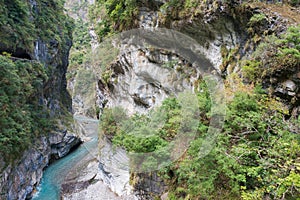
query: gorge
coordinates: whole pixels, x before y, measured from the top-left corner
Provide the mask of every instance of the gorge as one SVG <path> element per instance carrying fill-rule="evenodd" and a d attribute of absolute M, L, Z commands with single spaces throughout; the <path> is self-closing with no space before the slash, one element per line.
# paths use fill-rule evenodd
<path fill-rule="evenodd" d="M 300 2 L 296 0 L 280 2 L 244 1 L 200 1 L 196 0 L 182 1 L 91 0 L 11 1 L 3 0 L 0 4 L 0 54 L 1 77 L 0 84 L 0 105 L 2 109 L 0 117 L 0 199 L 172 199 L 244 199 L 297 199 L 300 195 L 300 116 Z"/>

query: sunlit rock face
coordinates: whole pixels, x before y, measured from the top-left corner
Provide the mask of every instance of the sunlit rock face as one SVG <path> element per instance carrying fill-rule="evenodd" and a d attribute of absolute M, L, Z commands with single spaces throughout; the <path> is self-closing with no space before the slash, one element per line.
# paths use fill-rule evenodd
<path fill-rule="evenodd" d="M 96 67 L 93 72 L 98 76 L 97 87 L 97 104 L 100 108 L 117 106 L 125 108 L 129 114 L 140 113 L 146 113 L 155 107 L 160 105 L 165 98 L 176 95 L 185 90 L 194 91 L 197 87 L 198 82 L 202 75 L 200 68 L 205 68 L 211 73 L 217 74 L 225 76 L 233 72 L 239 72 L 239 66 L 222 66 L 224 56 L 222 52 L 225 48 L 228 52 L 236 47 L 240 57 L 246 57 L 252 53 L 255 47 L 252 43 L 245 48 L 249 35 L 245 32 L 249 17 L 247 13 L 237 18 L 233 15 L 238 13 L 231 13 L 231 9 L 221 4 L 217 10 L 209 9 L 202 18 L 179 19 L 172 21 L 167 25 L 163 23 L 159 15 L 158 7 L 166 1 L 153 1 L 151 5 L 145 1 L 140 9 L 138 19 L 140 28 L 157 31 L 155 28 L 164 26 L 174 30 L 178 30 L 194 40 L 196 44 L 187 45 L 183 39 L 180 43 L 175 41 L 179 50 L 181 47 L 197 52 L 204 58 L 202 63 L 194 63 L 194 60 L 184 54 L 165 48 L 154 48 L 147 46 L 139 45 L 129 45 L 121 44 L 120 50 L 119 54 L 115 56 L 107 71 L 103 70 L 101 71 Z M 119 148 L 114 149 L 109 139 L 104 136 L 100 142 L 99 170 L 101 179 L 116 193 L 121 196 L 136 194 L 135 198 L 146 199 L 151 199 L 151 193 L 158 195 L 162 194 L 165 188 L 160 179 L 154 174 L 150 176 L 146 174 L 130 174 L 130 170 L 128 166 L 129 159 L 124 150 Z M 294 98 L 298 90 L 297 83 L 293 80 L 285 80 L 276 88 L 276 92 L 280 95 Z M 103 59 L 103 55 L 112 54 L 112 49 L 108 49 L 99 55 L 95 55 L 95 59 Z M 170 42 L 153 37 L 153 42 L 162 44 Z M 76 105 L 83 105 L 81 98 L 76 98 Z M 213 7 L 212 2 L 206 2 L 209 8 Z M 97 43 L 92 49 L 96 49 L 100 46 Z M 96 34 L 91 32 L 92 37 L 96 38 Z M 135 184 L 130 183 L 130 178 L 133 183 Z"/>
<path fill-rule="evenodd" d="M 117 106 L 122 107 L 127 110 L 129 114 L 140 113 L 146 113 L 151 109 L 161 104 L 164 99 L 170 96 L 173 96 L 185 90 L 193 91 L 197 82 L 200 77 L 200 74 L 195 66 L 193 66 L 179 56 L 163 50 L 156 50 L 152 51 L 144 49 L 139 49 L 122 56 L 111 67 L 112 73 L 109 83 L 105 83 L 99 79 L 98 86 L 99 102 L 105 107 L 113 107 Z M 109 139 L 103 137 L 100 141 L 99 167 L 102 180 L 115 192 L 119 195 L 125 197 L 130 195 L 134 198 L 138 198 L 134 188 L 130 184 L 130 170 L 128 165 L 129 161 L 125 151 L 119 148 L 114 149 Z M 157 189 L 158 193 L 163 191 Z M 132 196 L 134 192 L 137 196 Z"/>
<path fill-rule="evenodd" d="M 157 50 L 152 52 L 147 50 L 139 50 L 120 57 L 120 60 L 112 65 L 112 76 L 107 88 L 108 92 L 104 91 L 108 97 L 107 107 L 120 106 L 128 110 L 131 115 L 136 112 L 143 113 L 156 106 L 161 104 L 162 101 L 169 96 L 174 95 L 185 90 L 189 90 L 192 91 L 196 82 L 201 77 L 197 69 L 179 57 L 170 53 Z"/>
<path fill-rule="evenodd" d="M 124 149 L 118 148 L 113 151 L 113 147 L 110 141 L 104 138 L 101 142 L 102 146 L 101 151 L 99 157 L 99 171 L 100 169 L 99 176 L 107 186 L 108 185 L 111 190 L 118 195 L 122 197 L 127 197 L 125 198 L 131 197 L 131 199 L 137 199 L 133 194 L 133 189 L 129 182 L 130 178 L 130 170 L 128 164 L 129 160 Z"/>
<path fill-rule="evenodd" d="M 190 61 L 184 54 L 180 55 L 180 47 L 178 53 L 171 50 L 156 48 L 149 48 L 137 45 L 121 47 L 120 53 L 116 60 L 110 65 L 109 72 L 109 79 L 100 79 L 98 82 L 98 102 L 99 107 L 123 107 L 129 114 L 140 113 L 146 114 L 148 111 L 160 105 L 168 97 L 175 96 L 186 90 L 191 91 L 195 91 L 202 77 L 202 71 L 206 71 L 206 73 L 218 73 L 218 65 L 221 61 L 221 56 L 218 48 L 222 48 L 217 43 L 211 43 L 212 49 L 216 47 L 216 50 L 210 50 L 211 54 L 201 45 L 191 46 L 192 51 L 198 52 L 200 59 Z M 116 160 L 123 160 L 123 165 L 128 166 L 128 158 L 124 152 L 120 149 L 113 149 L 111 142 L 105 136 L 101 142 L 99 161 L 100 159 L 100 169 L 102 177 L 105 183 L 109 185 L 112 190 L 120 195 L 129 194 L 133 194 L 140 199 L 152 199 L 151 195 L 161 195 L 166 189 L 165 185 L 158 176 L 143 174 L 131 174 L 130 169 L 119 169 Z M 135 184 L 134 187 L 130 186 L 130 177 L 134 179 Z M 186 44 L 183 44 L 184 49 Z"/>
<path fill-rule="evenodd" d="M 233 47 L 242 40 L 235 31 L 235 25 L 230 21 L 219 21 L 214 24 L 206 25 L 195 23 L 189 26 L 190 29 L 183 30 L 185 36 L 190 37 L 195 43 L 190 43 L 184 39 L 180 38 L 173 42 L 174 35 L 170 34 L 170 38 L 168 41 L 161 38 L 153 38 L 154 47 L 144 46 L 139 43 L 133 45 L 129 45 L 124 42 L 116 45 L 119 49 L 119 53 L 109 67 L 109 78 L 102 78 L 99 72 L 99 68 L 93 69 L 99 78 L 97 95 L 98 99 L 97 105 L 102 109 L 105 107 L 123 107 L 129 114 L 140 113 L 146 114 L 148 111 L 161 104 L 166 97 L 176 96 L 177 94 L 186 90 L 191 91 L 195 91 L 203 74 L 203 70 L 207 73 L 221 74 L 222 57 L 221 52 L 222 45 L 229 49 Z M 132 174 L 129 169 L 123 166 L 128 166 L 129 159 L 123 149 L 114 149 L 109 139 L 103 136 L 100 145 L 99 165 L 101 177 L 108 186 L 115 192 L 120 195 L 134 194 L 136 199 L 153 199 L 153 195 L 158 197 L 164 193 L 166 186 L 155 173 L 151 174 L 144 173 L 136 174 Z M 153 30 L 160 25 L 157 16 L 157 12 L 152 9 L 143 8 L 140 14 L 140 28 L 147 30 Z M 195 52 L 199 55 L 200 59 L 196 59 L 188 52 Z M 163 48 L 164 44 L 173 48 Z M 94 56 L 101 58 L 103 54 Z M 105 53 L 108 54 L 112 52 L 112 50 Z"/>

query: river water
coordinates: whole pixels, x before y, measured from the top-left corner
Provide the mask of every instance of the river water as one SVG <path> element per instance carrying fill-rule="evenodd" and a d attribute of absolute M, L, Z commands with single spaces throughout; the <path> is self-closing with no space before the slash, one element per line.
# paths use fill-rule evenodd
<path fill-rule="evenodd" d="M 60 200 L 60 188 L 64 180 L 67 176 L 69 171 L 78 163 L 82 161 L 92 150 L 97 148 L 98 142 L 97 134 L 97 130 L 93 130 L 94 134 L 90 135 L 94 137 L 87 142 L 86 142 L 81 145 L 74 151 L 69 154 L 63 158 L 60 159 L 51 164 L 44 172 L 41 183 L 38 187 L 38 191 L 31 200 Z M 98 123 L 98 121 L 96 120 L 85 118 L 78 118 L 75 120 L 81 120 L 83 121 L 88 120 L 91 122 Z"/>

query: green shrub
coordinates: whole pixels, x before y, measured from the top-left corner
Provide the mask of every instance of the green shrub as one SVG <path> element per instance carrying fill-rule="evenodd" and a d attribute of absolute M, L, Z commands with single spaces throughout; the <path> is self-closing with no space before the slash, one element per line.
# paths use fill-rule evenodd
<path fill-rule="evenodd" d="M 256 82 L 260 83 L 265 77 L 270 77 L 280 69 L 282 73 L 286 73 L 286 77 L 287 76 L 292 73 L 293 69 L 297 68 L 300 63 L 300 48 L 299 44 L 300 40 L 300 26 L 292 26 L 288 28 L 287 32 L 279 37 L 272 35 L 265 37 L 263 41 L 258 46 L 252 55 L 252 60 L 247 60 L 242 68 L 244 77 L 249 79 L 252 82 Z"/>
<path fill-rule="evenodd" d="M 199 119 L 192 119 L 195 113 L 188 113 L 188 111 L 182 108 L 183 105 L 187 106 L 191 106 L 192 103 L 189 103 L 189 99 L 195 97 L 184 93 L 179 99 L 173 98 L 168 98 L 164 100 L 161 106 L 151 111 L 149 115 L 143 115 L 135 114 L 129 118 L 124 115 L 125 111 L 120 108 L 106 109 L 105 110 L 101 118 L 102 119 L 100 124 L 102 132 L 107 135 L 114 136 L 113 141 L 114 145 L 125 147 L 128 151 L 135 152 L 152 152 L 166 145 L 167 141 L 171 141 L 181 130 L 190 131 L 194 131 L 192 126 L 194 126 Z M 206 92 L 201 92 L 197 97 L 200 103 L 199 106 L 201 110 L 210 109 L 207 105 L 211 102 Z M 116 120 L 117 113 L 123 117 Z M 185 102 L 180 102 L 180 98 Z M 193 128 L 198 130 L 198 126 Z M 199 126 L 202 131 L 203 127 Z"/>
<path fill-rule="evenodd" d="M 117 32 L 130 29 L 136 26 L 135 24 L 135 20 L 138 14 L 138 0 L 98 0 L 93 7 L 89 10 L 89 16 L 91 20 L 96 26 L 96 31 L 98 35 L 100 40 L 101 40 L 106 36 L 113 33 L 113 32 Z M 100 23 L 99 21 L 100 18 Z"/>
<path fill-rule="evenodd" d="M 215 146 L 208 155 L 204 157 L 200 157 L 200 149 L 205 141 L 206 135 L 205 129 L 201 133 L 197 139 L 192 142 L 186 156 L 169 168 L 176 174 L 171 178 L 171 182 L 176 184 L 171 186 L 170 198 L 199 199 L 260 199 L 267 196 L 271 199 L 296 199 L 299 194 L 299 184 L 300 164 L 299 159 L 300 137 L 288 131 L 286 127 L 291 126 L 290 122 L 282 121 L 282 115 L 276 110 L 281 108 L 280 103 L 269 99 L 257 89 L 258 93 L 248 94 L 242 92 L 236 93 L 234 98 L 229 104 L 223 134 L 219 136 Z"/>
<path fill-rule="evenodd" d="M 266 16 L 264 14 L 260 13 L 258 14 L 254 14 L 250 19 L 248 24 L 249 26 L 253 26 L 258 25 L 264 23 L 265 19 L 266 21 Z"/>
<path fill-rule="evenodd" d="M 242 68 L 243 75 L 244 77 L 249 79 L 251 82 L 255 82 L 258 81 L 262 74 L 263 70 L 262 65 L 261 67 L 261 62 L 253 60 L 248 60 Z"/>
<path fill-rule="evenodd" d="M 100 123 L 100 133 L 105 135 L 111 139 L 113 138 L 113 136 L 119 133 L 121 129 L 120 128 L 120 124 L 122 121 L 127 119 L 127 114 L 126 116 L 125 110 L 119 107 L 112 108 L 114 109 L 105 108 L 102 115 L 101 114 Z"/>

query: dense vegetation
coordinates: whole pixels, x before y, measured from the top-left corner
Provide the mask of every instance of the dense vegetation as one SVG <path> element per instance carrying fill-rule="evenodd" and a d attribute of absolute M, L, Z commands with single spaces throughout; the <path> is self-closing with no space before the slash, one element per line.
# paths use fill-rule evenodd
<path fill-rule="evenodd" d="M 100 40 L 105 37 L 120 31 L 129 30 L 138 26 L 138 22 L 139 6 L 145 6 L 145 2 L 134 0 L 96 0 L 95 4 L 90 7 L 89 12 L 89 17 L 91 21 L 95 26 L 95 29 L 98 35 Z M 201 16 L 202 18 L 206 13 L 202 11 L 208 10 L 218 12 L 220 8 L 220 4 L 232 7 L 236 6 L 240 4 L 241 6 L 246 5 L 249 3 L 263 2 L 256 0 L 247 0 L 243 1 L 237 0 L 215 1 L 189 0 L 170 0 L 160 3 L 156 2 L 156 6 L 154 1 L 148 1 L 147 4 L 152 4 L 153 8 L 159 10 L 160 24 L 164 24 L 166 26 L 173 21 L 186 18 L 194 19 Z M 279 4 L 285 4 L 293 6 L 300 6 L 300 0 L 274 1 L 268 1 L 268 3 Z M 263 17 L 263 15 L 258 14 L 254 17 Z M 255 18 L 251 19 L 255 21 Z"/>
<path fill-rule="evenodd" d="M 104 37 L 117 31 L 127 30 L 136 27 L 136 20 L 138 12 L 138 0 L 96 0 L 95 5 L 92 6 L 89 11 L 89 15 L 92 22 L 95 26 L 96 31 L 100 39 Z"/>
<path fill-rule="evenodd" d="M 172 164 L 168 163 L 158 172 L 169 187 L 168 197 L 172 200 L 217 199 L 241 199 L 246 200 L 269 199 L 277 199 L 298 200 L 300 195 L 300 137 L 299 133 L 300 121 L 299 113 L 294 116 L 291 115 L 291 108 L 299 106 L 298 98 L 282 99 L 274 96 L 273 90 L 282 78 L 292 78 L 299 69 L 300 63 L 300 25 L 290 26 L 284 34 L 274 31 L 264 32 L 269 21 L 267 14 L 259 12 L 249 15 L 245 24 L 245 32 L 249 37 L 245 49 L 252 45 L 251 55 L 246 56 L 247 59 L 240 60 L 239 47 L 222 52 L 224 65 L 240 66 L 239 74 L 233 73 L 227 77 L 228 83 L 233 81 L 234 89 L 228 84 L 226 90 L 228 96 L 227 111 L 225 123 L 214 147 L 207 156 L 202 157 L 200 150 L 207 137 L 207 129 L 211 118 L 209 94 L 201 84 L 202 90 L 197 91 L 198 109 L 203 111 L 198 118 L 197 135 L 190 145 L 186 153 L 176 162 Z M 180 124 L 186 120 L 180 111 L 182 106 L 177 98 L 170 97 L 163 102 L 162 106 L 151 111 L 147 115 L 135 114 L 127 117 L 126 110 L 119 108 L 106 108 L 101 118 L 101 132 L 109 138 L 115 146 L 122 147 L 132 153 L 141 153 L 156 152 L 155 156 L 149 156 L 142 159 L 142 169 L 155 169 L 160 162 L 159 158 L 167 159 L 169 152 L 165 149 L 181 130 Z M 162 4 L 160 8 L 160 20 L 166 24 L 171 21 L 189 18 L 203 17 L 202 10 L 212 9 L 219 10 L 218 1 L 213 2 L 193 0 L 184 1 L 178 0 L 170 0 Z M 100 38 L 104 37 L 116 31 L 126 30 L 134 25 L 134 20 L 128 27 L 119 27 L 115 21 L 125 16 L 127 7 L 123 6 L 120 12 L 115 1 L 105 1 L 102 5 L 110 5 L 105 7 L 98 6 L 91 13 L 94 17 L 93 22 L 100 21 L 97 31 Z M 272 3 L 287 4 L 291 6 L 299 6 L 300 0 L 272 2 Z M 229 5 L 236 5 L 242 3 L 241 9 L 245 9 L 245 4 L 249 1 L 223 1 Z M 163 121 L 164 125 L 158 126 L 152 125 L 159 121 Z M 159 112 L 160 118 L 156 120 Z"/>
<path fill-rule="evenodd" d="M 160 174 L 170 186 L 169 199 L 242 199 L 246 200 L 267 198 L 276 199 L 296 199 L 300 194 L 300 153 L 300 135 L 295 131 L 300 124 L 300 118 L 287 121 L 283 119 L 287 111 L 281 103 L 270 97 L 259 87 L 253 89 L 249 86 L 240 84 L 238 91 L 231 91 L 235 97 L 228 102 L 226 119 L 222 133 L 216 141 L 216 145 L 207 156 L 201 157 L 200 150 L 206 137 L 210 116 L 209 112 L 211 103 L 207 92 L 198 92 L 198 108 L 203 112 L 200 116 L 197 130 L 198 135 L 191 144 L 186 154 L 176 162 L 160 170 Z M 168 98 L 163 102 L 162 106 L 149 115 L 134 115 L 130 117 L 126 116 L 126 112 L 120 108 L 106 109 L 101 118 L 101 130 L 112 140 L 115 145 L 124 147 L 128 152 L 158 152 L 162 158 L 167 155 L 163 149 L 179 131 L 180 124 L 183 120 L 183 116 L 180 112 L 180 104 L 176 98 Z M 143 168 L 157 167 L 158 161 L 153 157 L 146 157 L 143 161 Z M 153 126 L 153 122 L 158 122 L 163 119 L 165 123 L 157 127 Z M 166 115 L 157 121 L 157 113 L 165 113 Z"/>
<path fill-rule="evenodd" d="M 66 52 L 71 41 L 71 33 L 73 24 L 69 17 L 64 14 L 64 0 L 55 0 L 45 1 L 41 0 L 31 1 L 14 0 L 10 1 L 6 0 L 0 0 L 0 69 L 1 73 L 0 80 L 0 147 L 1 161 L 8 164 L 21 156 L 23 151 L 29 148 L 33 144 L 37 137 L 43 134 L 47 134 L 55 126 L 55 122 L 51 119 L 47 108 L 43 101 L 44 95 L 44 87 L 47 81 L 51 81 L 54 75 L 57 75 L 56 69 L 50 64 L 62 66 L 62 57 L 68 53 Z M 57 52 L 47 51 L 51 57 L 49 57 L 41 63 L 33 59 L 35 41 L 41 40 L 48 45 L 57 50 Z M 57 95 L 57 99 L 64 98 L 63 90 L 60 94 L 48 94 L 54 99 Z M 27 56 L 21 55 L 26 54 Z"/>
<path fill-rule="evenodd" d="M 70 20 L 63 12 L 64 1 L 60 0 L 55 0 L 47 1 L 37 0 L 35 6 L 30 6 L 29 1 L 15 0 L 0 0 L 0 27 L 1 31 L 0 32 L 1 44 L 9 48 L 14 50 L 18 48 L 28 51 L 33 48 L 34 42 L 37 38 L 47 41 L 55 39 L 59 45 L 65 44 L 69 36 L 69 31 L 71 30 L 72 24 Z"/>
<path fill-rule="evenodd" d="M 285 72 L 287 77 L 294 73 L 294 72 L 300 64 L 300 25 L 289 27 L 286 33 L 282 36 L 278 37 L 274 35 L 269 36 L 261 43 L 259 45 L 253 55 L 251 60 L 244 61 L 243 71 L 245 78 L 248 78 L 250 82 L 262 82 L 262 80 L 268 76 L 274 75 L 277 71 Z"/>
<path fill-rule="evenodd" d="M 73 33 L 73 45 L 70 52 L 69 62 L 70 60 L 69 67 L 67 77 L 67 79 L 73 78 L 76 74 L 78 69 L 83 68 L 87 65 L 89 64 L 90 54 L 91 50 L 91 46 L 90 41 L 91 43 L 91 38 L 89 34 L 88 26 L 88 22 L 83 21 L 82 19 L 79 19 L 74 22 L 75 27 Z"/>
<path fill-rule="evenodd" d="M 248 92 L 249 93 L 236 91 L 233 100 L 228 104 L 226 120 L 223 132 L 217 141 L 216 147 L 211 151 L 209 155 L 203 158 L 199 157 L 199 149 L 203 141 L 205 134 L 192 142 L 187 155 L 179 164 L 179 166 L 175 165 L 169 168 L 174 171 L 176 177 L 170 177 L 171 182 L 176 182 L 174 189 L 170 196 L 173 199 L 194 199 L 198 198 L 203 199 L 263 199 L 267 198 L 276 199 L 296 199 L 299 195 L 299 183 L 300 179 L 299 170 L 299 153 L 300 141 L 299 135 L 290 131 L 288 127 L 292 126 L 293 122 L 283 122 L 283 114 L 282 105 L 258 91 Z M 299 126 L 299 121 L 294 123 L 294 126 Z"/>
<path fill-rule="evenodd" d="M 6 159 L 13 159 L 31 144 L 37 136 L 48 132 L 51 127 L 51 122 L 47 109 L 42 106 L 39 101 L 43 85 L 47 79 L 47 75 L 43 66 L 37 62 L 31 62 L 22 60 L 12 61 L 9 56 L 5 56 L 1 55 L 0 58 L 0 106 L 1 110 L 0 115 L 0 153 L 5 156 Z"/>

